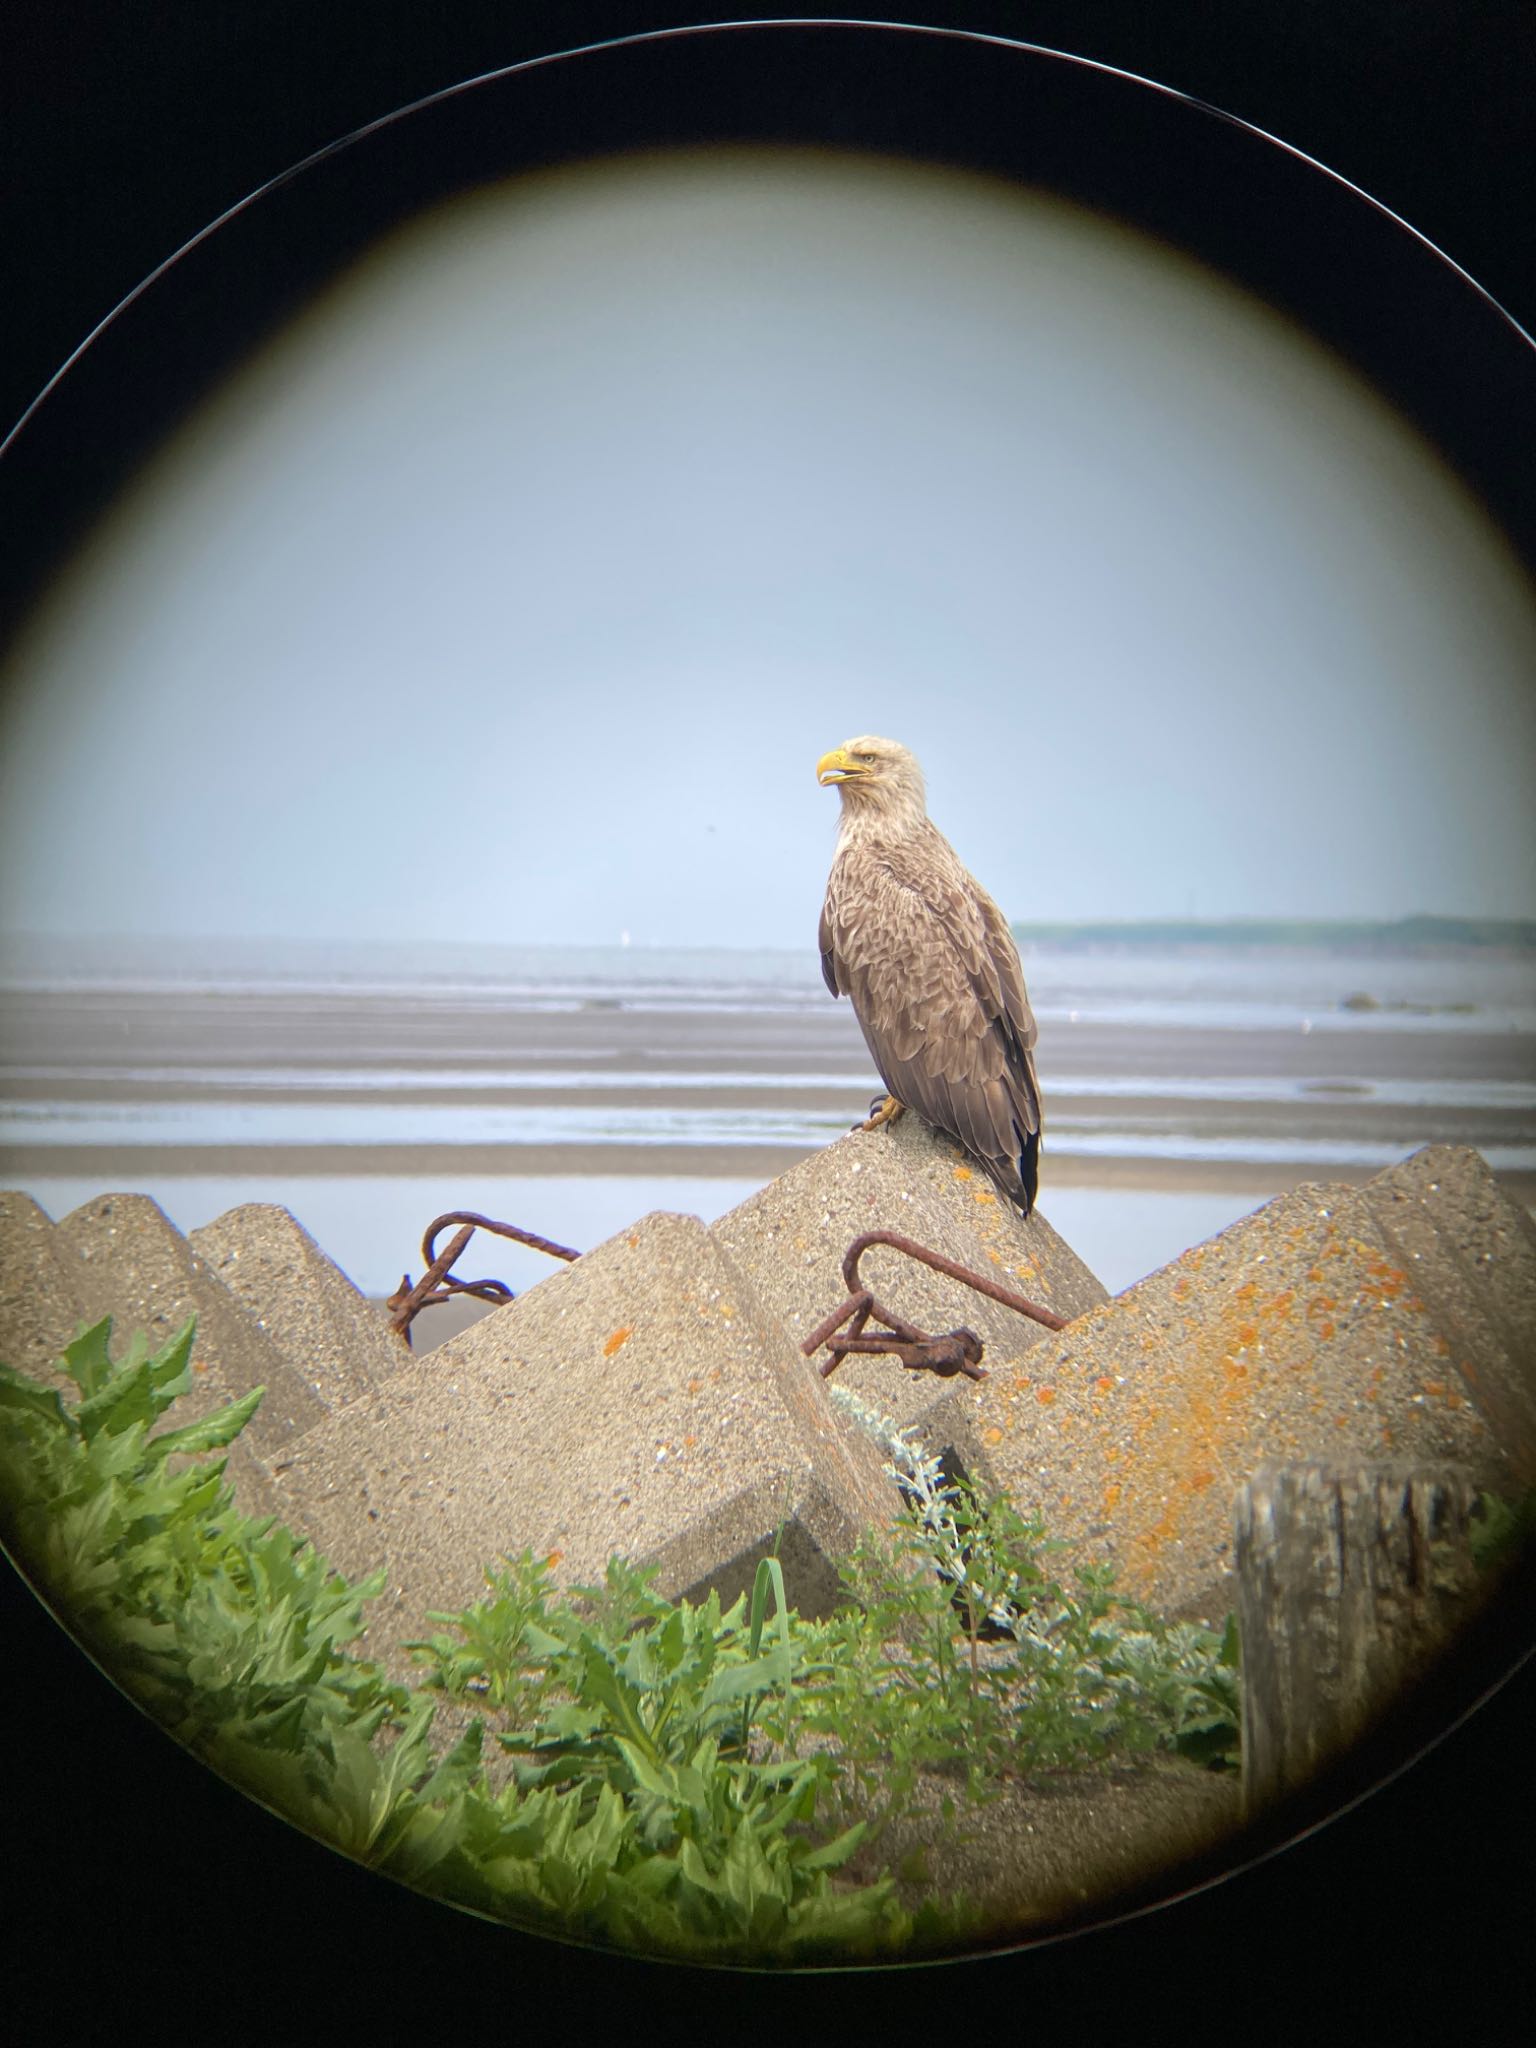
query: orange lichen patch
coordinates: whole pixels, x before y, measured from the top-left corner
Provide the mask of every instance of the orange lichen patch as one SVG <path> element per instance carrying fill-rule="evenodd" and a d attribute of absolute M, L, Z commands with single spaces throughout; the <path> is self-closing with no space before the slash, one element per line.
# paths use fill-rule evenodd
<path fill-rule="evenodd" d="M 1103 1496 L 1103 1507 L 1106 1512 L 1111 1511 L 1117 1506 L 1121 1497 L 1122 1489 L 1118 1484 L 1112 1484 L 1105 1488 Z"/>
<path fill-rule="evenodd" d="M 1172 1292 L 1175 1299 L 1181 1301 L 1187 1298 L 1191 1291 L 1192 1284 L 1187 1276 L 1181 1276 L 1175 1281 Z"/>
<path fill-rule="evenodd" d="M 1100 1376 L 1094 1381 L 1098 1392 L 1107 1394 L 1112 1390 L 1114 1382 L 1109 1376 Z"/>
<path fill-rule="evenodd" d="M 1424 1386 L 1424 1392 L 1428 1395 L 1439 1398 L 1444 1397 L 1447 1391 L 1446 1383 L 1440 1381 L 1425 1381 Z"/>
<path fill-rule="evenodd" d="M 1374 1403 L 1379 1401 L 1380 1397 L 1380 1387 L 1372 1386 L 1367 1389 L 1365 1395 L 1366 1401 Z"/>
<path fill-rule="evenodd" d="M 1447 1407 L 1458 1410 L 1464 1403 L 1463 1397 L 1453 1391 L 1448 1393 L 1445 1398 Z"/>
<path fill-rule="evenodd" d="M 563 1560 L 564 1552 L 556 1548 L 547 1554 L 544 1561 L 548 1568 L 553 1569 Z"/>
<path fill-rule="evenodd" d="M 1202 1491 L 1212 1485 L 1215 1475 L 1209 1468 L 1200 1468 L 1187 1476 L 1184 1483 L 1189 1492 Z"/>
<path fill-rule="evenodd" d="M 686 1434 L 683 1440 L 684 1446 L 690 1448 L 694 1447 L 697 1443 L 698 1439 L 695 1434 Z"/>
<path fill-rule="evenodd" d="M 622 1326 L 610 1335 L 603 1347 L 604 1357 L 611 1357 L 626 1343 L 633 1333 L 633 1326 Z"/>
<path fill-rule="evenodd" d="M 628 1245 L 632 1248 L 638 1247 L 639 1241 L 638 1234 L 630 1233 L 627 1238 Z"/>
<path fill-rule="evenodd" d="M 1238 1325 L 1237 1334 L 1239 1344 L 1245 1347 L 1255 1344 L 1258 1340 L 1258 1327 L 1250 1322 Z"/>
<path fill-rule="evenodd" d="M 690 1379 L 687 1383 L 687 1392 L 690 1394 L 696 1394 L 702 1391 L 703 1383 L 700 1379 Z"/>
<path fill-rule="evenodd" d="M 1057 1399 L 1055 1390 L 1048 1387 L 1042 1387 L 1037 1390 L 1036 1399 L 1042 1404 L 1051 1404 Z"/>
<path fill-rule="evenodd" d="M 1307 1314 L 1311 1316 L 1328 1315 L 1337 1308 L 1337 1298 L 1328 1295 L 1320 1294 L 1313 1297 L 1307 1306 Z"/>
<path fill-rule="evenodd" d="M 1227 1356 L 1222 1361 L 1222 1369 L 1229 1379 L 1247 1377 L 1249 1369 L 1246 1364 Z"/>
<path fill-rule="evenodd" d="M 1234 1291 L 1234 1300 L 1245 1302 L 1250 1302 L 1254 1300 L 1258 1290 L 1256 1281 L 1248 1281 Z"/>
<path fill-rule="evenodd" d="M 992 1426 L 983 1432 L 983 1441 L 990 1446 L 994 1446 L 1002 1440 L 1003 1432 L 999 1426 Z"/>
<path fill-rule="evenodd" d="M 1176 1532 L 1172 1513 L 1165 1513 L 1158 1522 L 1149 1529 L 1139 1533 L 1135 1540 L 1143 1550 L 1155 1555 L 1165 1543 L 1173 1539 Z"/>
<path fill-rule="evenodd" d="M 206 1373 L 209 1369 L 207 1362 L 200 1360 L 193 1360 L 191 1368 L 194 1373 Z"/>
<path fill-rule="evenodd" d="M 996 1195 L 989 1190 L 979 1189 L 973 1191 L 973 1199 L 979 1204 L 988 1205 L 996 1203 Z"/>
<path fill-rule="evenodd" d="M 1001 1256 L 995 1248 L 987 1247 L 987 1258 L 991 1263 L 999 1265 L 1002 1263 Z"/>
<path fill-rule="evenodd" d="M 1331 1340 L 1336 1333 L 1336 1326 L 1331 1320 L 1319 1324 L 1317 1331 L 1318 1338 L 1323 1341 Z"/>
<path fill-rule="evenodd" d="M 1438 1356 L 1450 1357 L 1451 1348 L 1447 1339 L 1442 1335 L 1436 1334 L 1433 1340 L 1434 1348 Z M 1468 1368 L 1462 1368 L 1467 1371 L 1469 1378 L 1473 1376 Z"/>
<path fill-rule="evenodd" d="M 727 1320 L 733 1319 L 737 1312 L 734 1304 L 728 1301 L 721 1301 L 717 1306 L 719 1314 Z"/>
<path fill-rule="evenodd" d="M 1343 1429 L 1348 1427 L 1350 1418 L 1345 1414 L 1335 1414 L 1334 1421 L 1336 1427 Z"/>
<path fill-rule="evenodd" d="M 1366 1268 L 1366 1278 L 1360 1282 L 1360 1297 L 1372 1298 L 1383 1305 L 1397 1299 L 1407 1284 L 1407 1275 L 1400 1266 L 1389 1266 L 1385 1260 L 1373 1260 Z"/>
<path fill-rule="evenodd" d="M 961 1165 L 953 1170 L 953 1177 L 958 1180 L 969 1181 L 973 1177 L 971 1169 Z"/>

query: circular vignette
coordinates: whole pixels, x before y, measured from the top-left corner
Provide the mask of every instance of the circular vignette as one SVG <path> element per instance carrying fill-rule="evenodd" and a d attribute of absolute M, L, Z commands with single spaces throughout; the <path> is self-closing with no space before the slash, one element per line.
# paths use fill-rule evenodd
<path fill-rule="evenodd" d="M 1425 433 L 1480 496 L 1529 567 L 1536 562 L 1536 481 L 1516 455 L 1536 421 L 1536 355 L 1530 338 L 1458 265 L 1368 195 L 1283 142 L 1181 93 L 1088 59 L 962 30 L 835 20 L 696 24 L 540 56 L 435 92 L 337 140 L 248 195 L 164 262 L 81 343 L 0 446 L 0 500 L 19 514 L 0 601 L 16 621 L 168 428 L 340 266 L 395 222 L 486 179 L 598 156 L 713 141 L 806 143 L 902 155 L 1040 185 L 1166 241 L 1228 275 L 1336 349 Z M 1008 1946 L 1035 1948 L 1118 1924 L 1240 1872 L 1361 1804 L 1462 1723 L 1529 1658 L 1534 1607 L 1527 1558 L 1497 1615 L 1470 1631 L 1453 1670 L 1440 1671 L 1341 1767 L 1231 1847 L 1065 1926 Z"/>
<path fill-rule="evenodd" d="M 168 428 L 347 261 L 398 220 L 487 179 L 602 156 L 720 141 L 803 143 L 940 162 L 1044 187 L 1198 257 L 1327 343 L 1416 424 L 1481 497 L 1529 566 L 1536 564 L 1536 481 L 1510 451 L 1536 422 L 1531 339 L 1463 270 L 1385 207 L 1289 145 L 1177 91 L 1088 59 L 963 30 L 828 19 L 707 24 L 643 33 L 523 61 L 434 92 L 330 143 L 238 202 L 158 266 L 75 349 L 0 446 L 0 507 L 13 507 L 15 543 L 0 566 L 0 632 L 30 607 L 31 598 Z"/>

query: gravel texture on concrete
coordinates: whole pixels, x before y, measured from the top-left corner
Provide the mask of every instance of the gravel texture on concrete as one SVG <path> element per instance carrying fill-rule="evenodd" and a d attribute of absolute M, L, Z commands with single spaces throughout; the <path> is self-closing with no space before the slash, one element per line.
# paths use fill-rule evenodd
<path fill-rule="evenodd" d="M 741 1271 L 694 1217 L 653 1213 L 329 1417 L 268 1467 L 297 1520 L 334 1565 L 354 1576 L 387 1564 L 389 1589 L 372 1608 L 364 1651 L 396 1664 L 399 1644 L 429 1631 L 428 1610 L 460 1610 L 484 1591 L 484 1567 L 527 1548 L 552 1559 L 559 1584 L 599 1581 L 612 1554 L 660 1564 L 659 1591 L 699 1597 L 712 1585 L 730 1599 L 777 1538 L 790 1602 L 805 1613 L 824 1612 L 836 1595 L 836 1561 L 868 1526 L 887 1526 L 899 1502 L 875 1445 L 842 1418 Z"/>
<path fill-rule="evenodd" d="M 1050 1531 L 1086 1558 L 1114 1560 L 1120 1589 L 1162 1611 L 1219 1621 L 1232 1606 L 1231 1523 L 1235 1490 L 1261 1462 L 1387 1458 L 1459 1463 L 1481 1484 L 1509 1491 L 1515 1475 L 1496 1431 L 1457 1381 L 1448 1337 L 1438 1327 L 1362 1192 L 1320 1184 L 1279 1198 L 1039 1345 L 1018 1371 L 996 1373 L 970 1396 L 984 1480 L 1005 1488 L 1022 1511 L 1039 1508 Z"/>
<path fill-rule="evenodd" d="M 105 1195 L 76 1209 L 56 1226 L 60 1243 L 81 1261 L 83 1310 L 92 1322 L 110 1314 L 114 1327 L 114 1350 L 140 1327 L 156 1349 L 177 1333 L 192 1315 L 197 1317 L 192 1389 L 182 1399 L 179 1415 L 186 1421 L 263 1386 L 264 1398 L 231 1452 L 230 1472 L 236 1479 L 248 1460 L 273 1453 L 324 1416 L 325 1409 L 309 1386 L 183 1238 L 157 1205 L 145 1195 Z"/>
<path fill-rule="evenodd" d="M 62 1351 L 87 1321 L 87 1283 L 78 1257 L 61 1242 L 52 1219 L 24 1192 L 0 1193 L 0 1361 L 61 1391 L 70 1399 L 78 1398 L 78 1389 L 56 1363 Z"/>
<path fill-rule="evenodd" d="M 742 1266 L 798 1346 L 847 1296 L 842 1259 L 853 1239 L 876 1228 L 899 1233 L 1070 1319 L 1108 1298 L 1104 1288 L 1037 1211 L 1024 1221 L 956 1147 L 910 1114 L 872 1132 L 853 1131 L 785 1173 L 711 1226 L 711 1234 Z M 1041 1325 L 888 1247 L 872 1247 L 862 1258 L 859 1277 L 892 1312 L 931 1334 L 967 1327 L 981 1337 L 988 1371 L 1012 1371 L 1050 1332 Z M 934 1440 L 959 1410 L 945 1398 L 955 1382 L 906 1368 L 892 1355 L 847 1356 L 835 1379 L 903 1427 L 914 1424 L 933 1449 L 964 1449 Z"/>
<path fill-rule="evenodd" d="M 250 1203 L 230 1210 L 188 1235 L 188 1244 L 270 1338 L 327 1408 L 334 1408 L 379 1384 L 411 1359 L 410 1350 L 390 1327 L 386 1313 L 362 1295 L 286 1209 L 276 1205 Z"/>
<path fill-rule="evenodd" d="M 1536 1485 L 1536 1225 L 1527 1211 L 1503 1192 L 1478 1152 L 1434 1145 L 1380 1174 L 1363 1193 L 1450 1350 L 1450 1359 L 1466 1394 L 1488 1418 L 1522 1487 Z"/>
<path fill-rule="evenodd" d="M 956 1778 L 933 1772 L 919 1777 L 909 1809 L 892 1820 L 868 1851 L 860 1850 L 845 1872 L 850 1878 L 874 1878 L 885 1865 L 898 1872 L 898 1896 L 913 1911 L 927 1899 L 959 1895 L 981 1915 L 980 1941 L 1016 1940 L 1103 1916 L 1114 1900 L 1127 1893 L 1173 1896 L 1178 1866 L 1208 1857 L 1240 1829 L 1243 1817 L 1238 1773 L 1208 1771 L 1182 1759 L 1153 1753 L 1141 1760 L 1094 1768 L 1035 1773 L 1006 1783 L 986 1804 L 970 1804 Z M 953 1801 L 953 1820 L 943 1818 L 944 1798 Z"/>

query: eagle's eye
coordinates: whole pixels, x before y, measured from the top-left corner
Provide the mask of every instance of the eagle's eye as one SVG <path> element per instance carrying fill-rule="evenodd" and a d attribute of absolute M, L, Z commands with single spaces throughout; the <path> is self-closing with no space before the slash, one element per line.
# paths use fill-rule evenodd
<path fill-rule="evenodd" d="M 859 762 L 865 764 L 873 764 L 877 757 L 873 753 L 867 752 L 861 752 L 856 754 L 854 758 Z"/>

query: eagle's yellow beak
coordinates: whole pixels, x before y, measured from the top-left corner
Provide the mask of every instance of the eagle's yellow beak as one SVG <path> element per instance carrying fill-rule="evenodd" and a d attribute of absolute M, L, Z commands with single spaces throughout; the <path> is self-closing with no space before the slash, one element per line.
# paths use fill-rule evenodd
<path fill-rule="evenodd" d="M 824 755 L 817 763 L 817 781 L 822 786 L 836 784 L 856 777 L 865 772 L 843 749 L 839 748 Z"/>

